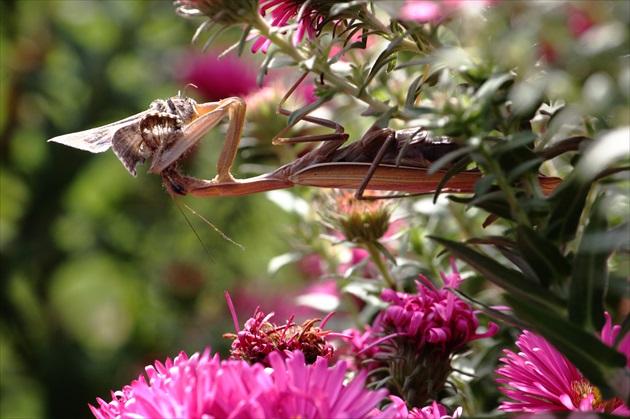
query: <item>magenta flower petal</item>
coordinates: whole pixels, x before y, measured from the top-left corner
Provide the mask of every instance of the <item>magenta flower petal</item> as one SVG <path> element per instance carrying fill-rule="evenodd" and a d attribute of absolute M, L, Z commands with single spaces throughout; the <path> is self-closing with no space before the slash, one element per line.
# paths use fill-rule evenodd
<path fill-rule="evenodd" d="M 247 417 L 266 418 L 289 417 L 312 418 L 344 418 L 365 417 L 387 394 L 387 390 L 369 391 L 365 388 L 366 373 L 362 373 L 344 385 L 347 364 L 341 361 L 329 369 L 326 359 L 320 358 L 313 364 L 307 365 L 303 354 L 295 350 L 288 359 L 278 352 L 271 353 L 268 358 L 272 367 L 266 369 L 260 364 L 251 365 L 243 361 L 233 360 L 221 361 L 217 355 L 211 357 L 208 349 L 202 354 L 195 354 L 189 358 L 182 352 L 172 362 L 169 358 L 164 364 L 158 362 L 146 368 L 147 380 L 143 375 L 120 391 L 112 392 L 112 401 L 108 403 L 101 399 L 97 399 L 98 407 L 89 406 L 96 418 L 172 418 Z"/>
<path fill-rule="evenodd" d="M 502 377 L 495 381 L 508 386 L 500 388 L 511 400 L 503 402 L 499 409 L 508 412 L 534 412 L 579 411 L 611 412 L 617 414 L 630 414 L 630 410 L 620 399 L 602 400 L 599 390 L 586 380 L 577 369 L 565 357 L 543 338 L 525 330 L 516 343 L 520 350 L 518 354 L 508 350 L 504 351 L 507 357 L 499 359 L 504 365 L 495 371 Z M 612 338 L 620 329 L 611 326 L 610 318 L 606 312 L 607 320 L 601 335 L 604 343 L 610 344 Z M 625 350 L 622 343 L 621 348 L 628 359 L 630 351 Z"/>

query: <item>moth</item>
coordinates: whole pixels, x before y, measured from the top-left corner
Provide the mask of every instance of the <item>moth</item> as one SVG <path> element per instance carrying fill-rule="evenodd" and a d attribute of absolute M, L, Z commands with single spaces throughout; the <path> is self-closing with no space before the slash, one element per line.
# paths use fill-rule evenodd
<path fill-rule="evenodd" d="M 199 104 L 191 98 L 184 97 L 180 94 L 165 100 L 157 99 L 151 103 L 148 110 L 110 124 L 78 132 L 55 137 L 48 140 L 82 150 L 98 153 L 107 151 L 110 147 L 127 170 L 135 177 L 137 176 L 136 166 L 143 164 L 148 157 L 152 159 L 149 172 L 162 176 L 165 186 L 170 193 L 176 195 L 185 195 L 185 177 L 179 173 L 176 163 L 187 152 L 232 109 L 234 100 L 243 102 L 238 98 L 230 98 L 217 102 Z"/>

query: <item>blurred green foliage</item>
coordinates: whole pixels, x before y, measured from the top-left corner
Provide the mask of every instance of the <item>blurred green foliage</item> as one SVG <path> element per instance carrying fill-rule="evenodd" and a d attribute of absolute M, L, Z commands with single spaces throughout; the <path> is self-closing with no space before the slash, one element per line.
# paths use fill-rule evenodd
<path fill-rule="evenodd" d="M 201 49 L 190 42 L 197 22 L 180 19 L 174 12 L 171 1 L 2 1 L 1 24 L 2 83 L 1 88 L 0 254 L 2 313 L 0 374 L 2 378 L 0 417 L 89 417 L 87 404 L 140 374 L 147 363 L 179 353 L 200 351 L 207 346 L 224 351 L 230 346 L 220 336 L 233 329 L 222 291 L 252 287 L 262 297 L 279 285 L 270 284 L 262 292 L 257 284 L 266 274 L 265 267 L 272 257 L 288 250 L 281 226 L 289 216 L 262 195 L 216 200 L 181 199 L 246 249 L 237 248 L 184 208 L 182 214 L 155 176 L 147 176 L 141 169 L 138 178 L 132 179 L 112 152 L 93 155 L 45 141 L 55 136 L 109 123 L 147 109 L 151 100 L 173 96 L 183 87 L 179 75 L 185 57 Z M 295 273 L 287 267 L 271 279 L 287 288 Z M 240 307 L 241 323 L 253 313 L 254 307 Z M 207 178 L 214 176 L 212 163 L 200 169 Z M 222 134 L 214 134 L 209 141 L 222 141 Z M 196 236 L 184 217 L 189 219 L 204 245 Z"/>

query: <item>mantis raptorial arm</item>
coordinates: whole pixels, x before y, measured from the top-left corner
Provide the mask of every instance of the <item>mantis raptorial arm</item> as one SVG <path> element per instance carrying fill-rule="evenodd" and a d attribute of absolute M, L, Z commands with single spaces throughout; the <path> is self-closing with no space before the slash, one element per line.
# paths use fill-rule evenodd
<path fill-rule="evenodd" d="M 179 95 L 168 99 L 154 101 L 148 110 L 112 124 L 54 138 L 49 140 L 92 152 L 102 152 L 111 147 L 130 173 L 136 176 L 136 166 L 143 163 L 148 156 L 153 160 L 149 171 L 160 175 L 168 192 L 174 195 L 191 195 L 202 197 L 242 195 L 290 187 L 296 184 L 321 187 L 339 187 L 356 189 L 359 197 L 365 189 L 393 191 L 407 191 L 417 194 L 434 193 L 446 172 L 442 170 L 430 175 L 428 169 L 433 161 L 457 147 L 454 143 L 431 139 L 426 132 L 418 129 L 395 130 L 373 126 L 360 140 L 342 148 L 348 137 L 341 124 L 308 115 L 300 119 L 334 129 L 330 134 L 292 138 L 280 138 L 290 127 L 285 128 L 274 140 L 275 144 L 321 141 L 320 145 L 310 152 L 270 173 L 243 180 L 235 180 L 230 171 L 236 156 L 245 120 L 246 104 L 242 99 L 235 97 L 199 105 L 193 100 Z M 217 174 L 211 181 L 181 175 L 177 164 L 206 134 L 227 115 L 230 120 L 224 144 L 220 152 L 217 167 Z M 476 181 L 482 176 L 481 171 L 462 171 L 451 178 L 443 190 L 451 192 L 473 193 Z M 560 179 L 540 176 L 541 185 L 547 193 L 559 183 Z M 280 107 L 294 88 L 281 101 L 277 111 L 285 116 L 291 113 Z"/>

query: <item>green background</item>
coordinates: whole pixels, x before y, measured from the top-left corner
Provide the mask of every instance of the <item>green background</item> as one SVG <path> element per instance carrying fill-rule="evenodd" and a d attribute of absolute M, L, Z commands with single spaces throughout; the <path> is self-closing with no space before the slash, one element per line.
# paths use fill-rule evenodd
<path fill-rule="evenodd" d="M 288 250 L 288 242 L 281 226 L 290 216 L 262 195 L 204 200 L 192 198 L 181 199 L 246 249 L 231 244 L 186 209 L 182 210 L 194 227 L 195 233 L 161 184 L 161 178 L 145 173 L 149 166 L 139 167 L 138 178 L 132 178 L 111 151 L 96 155 L 45 141 L 55 136 L 106 124 L 147 109 L 152 100 L 173 96 L 186 85 L 180 74 L 186 57 L 201 53 L 203 43 L 190 43 L 200 21 L 178 17 L 171 1 L 45 1 L 2 2 L 1 25 L 2 80 L 1 87 L 0 253 L 2 315 L 0 372 L 2 376 L 0 417 L 90 417 L 87 405 L 99 397 L 109 400 L 109 392 L 134 379 L 153 361 L 175 356 L 181 349 L 190 354 L 209 346 L 225 355 L 230 343 L 221 339 L 222 333 L 235 331 L 222 291 L 232 292 L 242 325 L 259 303 L 266 312 L 274 308 L 265 302 L 280 285 L 287 296 L 298 282 L 291 268 L 281 269 L 270 284 L 266 269 L 269 259 Z M 216 150 L 223 140 L 222 127 L 208 139 L 208 148 L 199 150 L 195 171 L 201 177 L 210 179 L 216 172 L 208 150 Z M 198 100 L 205 100 L 189 87 L 185 92 Z M 226 37 L 240 36 L 238 28 Z"/>

